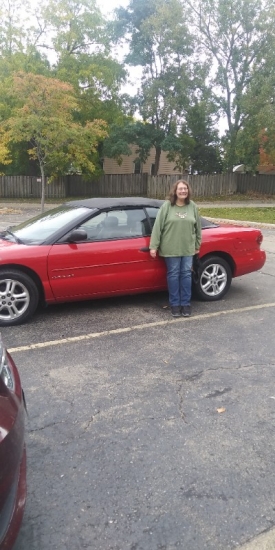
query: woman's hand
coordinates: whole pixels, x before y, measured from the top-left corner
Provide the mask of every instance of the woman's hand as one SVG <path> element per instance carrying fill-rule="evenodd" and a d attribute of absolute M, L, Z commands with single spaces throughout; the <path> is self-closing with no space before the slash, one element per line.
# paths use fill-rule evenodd
<path fill-rule="evenodd" d="M 195 254 L 199 254 L 199 249 L 197 250 L 195 250 Z"/>
<path fill-rule="evenodd" d="M 154 259 L 156 258 L 157 254 L 157 250 L 153 249 L 151 249 L 150 252 L 150 256 Z"/>

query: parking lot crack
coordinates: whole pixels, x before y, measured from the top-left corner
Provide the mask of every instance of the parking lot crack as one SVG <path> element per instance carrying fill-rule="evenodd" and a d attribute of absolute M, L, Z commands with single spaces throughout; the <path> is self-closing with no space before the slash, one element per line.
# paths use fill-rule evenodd
<path fill-rule="evenodd" d="M 84 423 L 83 428 L 84 431 L 87 431 L 94 422 L 96 418 L 96 416 L 98 416 L 100 411 L 94 415 Z"/>
<path fill-rule="evenodd" d="M 181 419 L 185 422 L 183 423 L 187 423 L 186 416 L 184 410 L 184 398 L 182 393 L 183 391 L 183 382 L 180 382 L 177 391 L 179 398 L 179 411 Z"/>
<path fill-rule="evenodd" d="M 36 428 L 28 430 L 30 434 L 31 433 L 34 433 L 40 431 L 42 431 L 47 428 L 56 426 L 61 424 L 64 423 L 64 420 L 57 422 L 53 422 L 45 425 L 38 428 Z"/>
<path fill-rule="evenodd" d="M 187 375 L 185 378 L 185 381 L 190 382 L 200 379 L 203 375 L 204 371 L 200 371 L 197 373 L 195 373 L 191 375 Z"/>
<path fill-rule="evenodd" d="M 264 271 L 261 271 L 261 274 L 267 276 L 274 278 L 275 278 L 275 274 L 271 273 L 268 273 Z"/>
<path fill-rule="evenodd" d="M 207 398 L 211 398 L 220 396 L 226 393 L 231 391 L 233 389 L 230 387 L 219 390 L 215 390 L 214 392 L 210 393 L 205 396 Z"/>
<path fill-rule="evenodd" d="M 237 365 L 223 366 L 224 365 L 209 368 L 202 372 L 205 374 L 210 372 L 227 371 L 232 371 L 234 370 L 239 371 L 247 369 L 260 368 L 267 368 L 274 367 L 275 365 L 274 363 L 260 364 L 256 364 L 252 363 L 252 364 Z"/>

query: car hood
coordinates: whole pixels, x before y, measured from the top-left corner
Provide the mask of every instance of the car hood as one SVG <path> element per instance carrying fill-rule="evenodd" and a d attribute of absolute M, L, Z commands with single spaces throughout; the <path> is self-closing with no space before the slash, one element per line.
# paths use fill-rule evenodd
<path fill-rule="evenodd" d="M 14 250 L 19 249 L 26 246 L 27 245 L 21 244 L 3 239 L 0 239 L 0 250 L 11 249 L 11 248 Z"/>

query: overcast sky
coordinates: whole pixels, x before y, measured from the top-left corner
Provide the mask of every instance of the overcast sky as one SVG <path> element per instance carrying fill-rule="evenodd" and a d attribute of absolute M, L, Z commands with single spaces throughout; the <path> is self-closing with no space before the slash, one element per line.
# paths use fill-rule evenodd
<path fill-rule="evenodd" d="M 129 3 L 130 0 L 97 0 L 97 3 L 103 13 L 108 14 L 118 7 L 123 6 L 121 7 L 126 7 Z"/>
<path fill-rule="evenodd" d="M 128 66 L 129 74 L 129 79 L 127 85 L 123 87 L 122 92 L 131 94 L 131 95 L 135 94 L 140 83 L 141 71 L 140 67 L 130 68 Z M 130 0 L 97 0 L 97 4 L 100 8 L 102 13 L 107 15 L 111 15 L 113 10 L 119 7 L 126 7 L 130 4 Z M 122 60 L 123 55 L 125 52 L 119 49 L 115 52 L 118 56 L 119 60 Z"/>

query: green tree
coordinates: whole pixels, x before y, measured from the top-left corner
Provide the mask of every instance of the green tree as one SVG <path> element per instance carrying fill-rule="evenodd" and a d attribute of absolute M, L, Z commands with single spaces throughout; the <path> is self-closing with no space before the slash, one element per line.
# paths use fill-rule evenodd
<path fill-rule="evenodd" d="M 40 9 L 37 14 L 37 20 L 36 31 L 37 39 L 36 43 L 39 50 L 48 52 L 52 60 L 53 74 L 59 79 L 72 84 L 79 99 L 79 119 L 83 121 L 95 118 L 101 118 L 103 114 L 106 121 L 111 122 L 121 117 L 123 108 L 119 93 L 121 85 L 125 82 L 126 72 L 123 66 L 112 55 L 112 45 L 109 24 L 105 21 L 95 0 L 50 0 L 45 4 L 41 4 Z M 44 29 L 41 35 L 39 29 Z"/>
<path fill-rule="evenodd" d="M 255 171 L 258 164 L 275 163 L 275 67 L 274 54 L 275 40 L 273 35 L 273 46 L 270 42 L 270 48 L 268 53 L 262 61 L 261 71 L 255 71 L 243 101 L 244 111 L 244 120 L 242 128 L 238 133 L 237 140 L 237 151 L 239 156 L 240 162 L 246 165 L 247 170 Z"/>
<path fill-rule="evenodd" d="M 127 9 L 120 8 L 117 12 L 117 31 L 119 36 L 129 35 L 129 52 L 126 56 L 125 62 L 132 66 L 141 66 L 142 70 L 141 84 L 137 94 L 133 101 L 137 112 L 141 117 L 144 124 L 139 126 L 140 141 L 142 129 L 144 133 L 142 140 L 137 143 L 140 152 L 145 154 L 151 147 L 155 147 L 155 173 L 158 174 L 160 156 L 165 138 L 170 135 L 175 135 L 190 102 L 191 91 L 198 89 L 198 83 L 202 81 L 204 67 L 192 61 L 192 56 L 194 49 L 194 39 L 189 30 L 188 15 L 184 11 L 179 0 L 131 0 Z"/>
<path fill-rule="evenodd" d="M 36 36 L 37 47 L 46 49 L 53 52 L 58 61 L 65 53 L 76 56 L 82 53 L 88 53 L 92 54 L 100 52 L 107 51 L 108 43 L 105 28 L 105 21 L 95 0 L 48 0 L 46 3 L 41 1 L 36 10 L 36 15 L 37 23 L 33 30 Z"/>
<path fill-rule="evenodd" d="M 122 163 L 122 155 L 128 155 L 132 154 L 131 144 L 136 146 L 135 152 L 141 163 L 145 163 L 152 148 L 158 146 L 167 153 L 168 160 L 175 163 L 175 168 L 182 172 L 191 166 L 192 172 L 206 173 L 221 172 L 222 168 L 222 164 L 220 148 L 220 140 L 217 132 L 214 128 L 213 111 L 214 107 L 208 101 L 196 102 L 188 108 L 186 112 L 186 120 L 178 133 L 169 132 L 166 136 L 163 130 L 157 130 L 152 124 L 130 120 L 122 125 L 112 125 L 110 129 L 110 133 L 104 144 L 103 151 L 103 155 L 112 158 L 116 159 L 118 163 Z"/>
<path fill-rule="evenodd" d="M 264 60 L 270 50 L 270 44 L 274 29 L 274 6 L 272 0 L 191 0 L 186 0 L 192 10 L 192 21 L 197 31 L 198 41 L 198 52 L 211 57 L 212 69 L 209 79 L 209 83 L 215 91 L 217 104 L 220 114 L 226 117 L 228 128 L 224 141 L 226 152 L 226 160 L 227 168 L 231 169 L 239 161 L 237 147 L 237 136 L 244 123 L 246 112 L 244 104 L 244 99 L 252 80 L 256 74 L 262 74 Z"/>
<path fill-rule="evenodd" d="M 122 65 L 112 58 L 110 53 L 111 47 L 107 34 L 107 26 L 94 0 L 67 0 L 49 1 L 38 4 L 31 17 L 30 5 L 26 2 L 27 15 L 31 22 L 23 16 L 22 7 L 17 0 L 5 0 L 0 9 L 3 15 L 0 27 L 0 121 L 10 118 L 12 110 L 16 105 L 17 99 L 10 91 L 12 84 L 12 75 L 20 70 L 28 73 L 39 74 L 73 84 L 78 107 L 74 114 L 74 121 L 83 125 L 95 119 L 102 119 L 110 124 L 116 121 L 122 121 L 124 117 L 123 101 L 119 93 L 121 83 L 126 79 L 126 73 Z M 5 173 L 16 174 L 27 173 L 36 166 L 29 159 L 27 150 L 30 145 L 23 141 L 10 146 L 12 162 L 5 169 Z M 101 145 L 101 141 L 98 146 L 97 161 L 98 170 Z"/>
<path fill-rule="evenodd" d="M 133 121 L 129 120 L 123 124 L 112 125 L 110 128 L 110 133 L 108 137 L 104 142 L 103 149 L 103 156 L 116 159 L 119 165 L 122 161 L 122 155 L 128 155 L 132 154 L 131 144 L 135 146 L 135 152 L 139 161 L 143 164 L 148 157 L 152 147 L 161 147 L 165 136 L 163 131 L 156 128 L 151 124 L 146 123 L 139 121 Z"/>
<path fill-rule="evenodd" d="M 215 121 L 215 116 L 214 105 L 209 101 L 200 101 L 202 102 L 197 102 L 189 108 L 186 117 L 186 128 L 189 135 L 191 135 L 194 140 L 194 147 L 191 158 L 192 172 L 207 173 L 220 172 L 222 169 L 222 164 L 220 148 L 220 141 L 217 130 L 214 129 Z"/>
<path fill-rule="evenodd" d="M 213 106 L 207 101 L 196 102 L 188 108 L 186 115 L 186 121 L 183 125 L 178 136 L 168 136 L 162 147 L 168 151 L 168 159 L 175 162 L 175 166 L 180 170 L 184 172 L 187 167 L 190 167 L 192 173 L 206 173 L 221 172 L 222 168 L 222 164 L 220 148 L 220 141 L 218 136 L 218 132 L 214 129 Z"/>
<path fill-rule="evenodd" d="M 14 109 L 11 116 L 0 125 L 0 135 L 5 146 L 15 143 L 27 142 L 31 144 L 28 153 L 31 159 L 37 159 L 40 169 L 42 185 L 41 194 L 41 209 L 44 209 L 46 175 L 50 176 L 49 181 L 58 175 L 64 175 L 72 168 L 85 174 L 93 174 L 95 170 L 95 165 L 93 161 L 93 156 L 99 140 L 106 136 L 105 123 L 99 119 L 92 122 L 87 122 L 84 126 L 74 120 L 74 115 L 78 109 L 78 104 L 72 86 L 56 79 L 47 78 L 41 75 L 26 74 L 22 72 L 14 76 L 11 94 L 15 96 L 18 103 Z M 7 161 L 7 157 L 2 159 L 2 163 Z"/>
<path fill-rule="evenodd" d="M 13 84 L 13 75 L 19 71 L 23 71 L 27 73 L 42 74 L 46 76 L 50 76 L 50 67 L 47 59 L 40 54 L 34 47 L 27 51 L 16 51 L 12 53 L 7 52 L 0 55 L 0 122 L 8 119 L 12 114 L 13 110 L 17 104 L 18 98 L 11 92 Z M 35 174 L 35 163 L 30 163 L 29 156 L 27 152 L 29 144 L 22 142 L 10 146 L 10 163 L 4 170 L 5 174 L 16 175 L 30 175 L 30 169 Z M 0 170 L 4 168 L 0 166 Z"/>
<path fill-rule="evenodd" d="M 24 51 L 25 46 L 27 39 L 27 20 L 29 8 L 29 4 L 28 0 L 24 4 L 25 9 L 23 13 L 22 8 L 22 3 L 18 0 L 2 0 L 0 8 L 0 50 L 3 55 L 10 55 L 15 52 L 20 52 Z"/>

